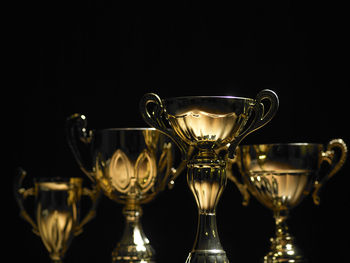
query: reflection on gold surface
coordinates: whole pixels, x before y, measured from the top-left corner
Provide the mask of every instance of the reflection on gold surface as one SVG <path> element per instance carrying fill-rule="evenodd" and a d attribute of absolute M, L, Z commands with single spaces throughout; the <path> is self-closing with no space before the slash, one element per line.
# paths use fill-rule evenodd
<path fill-rule="evenodd" d="M 40 235 L 44 244 L 50 255 L 53 260 L 60 260 L 66 251 L 73 234 L 73 229 L 76 224 L 77 217 L 76 216 L 76 206 L 72 207 L 72 211 L 43 209 L 40 203 L 37 208 L 37 221 Z"/>
<path fill-rule="evenodd" d="M 184 113 L 180 116 L 175 116 L 169 115 L 168 117 L 171 125 L 179 136 L 186 142 L 191 145 L 196 144 L 199 148 L 201 144 L 220 144 L 226 142 L 231 139 L 232 135 L 239 129 L 242 123 L 242 119 L 237 117 L 236 113 L 233 112 L 228 114 L 214 114 L 207 112 L 194 109 Z"/>
<path fill-rule="evenodd" d="M 108 168 L 108 175 L 114 188 L 121 193 L 125 193 L 128 195 L 133 195 L 142 194 L 148 191 L 152 186 L 155 180 L 157 173 L 157 168 L 155 158 L 145 148 L 138 157 L 136 161 L 130 160 L 124 152 L 119 148 L 113 155 L 110 161 Z"/>
<path fill-rule="evenodd" d="M 308 177 L 312 174 L 311 171 L 305 170 L 285 170 L 281 171 L 273 171 L 261 172 L 255 171 L 249 173 L 250 189 L 254 196 L 262 203 L 266 206 L 273 210 L 288 209 L 289 207 L 293 207 L 298 204 L 307 185 L 308 181 Z"/>
<path fill-rule="evenodd" d="M 194 194 L 200 213 L 207 214 L 214 214 L 217 205 L 226 183 L 226 178 L 225 173 L 222 166 L 216 165 L 205 167 L 196 167 L 196 165 L 189 165 L 188 174 L 187 180 L 190 188 Z"/>
<path fill-rule="evenodd" d="M 94 177 L 108 197 L 116 201 L 123 203 L 136 203 L 140 204 L 148 202 L 154 198 L 157 193 L 163 190 L 169 181 L 182 171 L 184 167 L 177 170 L 172 167 L 174 161 L 173 144 L 165 141 L 165 135 L 160 134 L 160 132 L 154 129 L 139 131 L 140 137 L 144 139 L 145 145 L 143 149 L 140 145 L 140 150 L 132 155 L 127 153 L 128 149 L 117 148 L 111 156 L 107 158 L 99 152 L 96 157 L 96 169 Z M 125 141 L 126 145 L 129 142 Z"/>

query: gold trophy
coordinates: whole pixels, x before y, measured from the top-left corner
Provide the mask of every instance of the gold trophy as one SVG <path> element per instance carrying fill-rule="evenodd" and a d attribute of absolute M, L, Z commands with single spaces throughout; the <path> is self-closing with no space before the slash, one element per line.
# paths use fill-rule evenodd
<path fill-rule="evenodd" d="M 228 151 L 230 157 L 235 152 L 235 148 L 245 136 L 263 126 L 271 120 L 277 111 L 278 107 L 278 96 L 270 90 L 262 90 L 255 99 L 220 96 L 201 96 L 181 97 L 166 99 L 161 99 L 158 95 L 151 93 L 144 95 L 140 102 L 140 110 L 145 122 L 172 138 L 182 152 L 183 159 L 187 161 L 188 170 L 187 175 L 188 184 L 195 198 L 199 211 L 197 233 L 193 248 L 185 262 L 190 263 L 224 263 L 228 263 L 228 259 L 219 239 L 216 221 L 216 207 L 226 184 L 225 160 L 219 156 Z M 264 110 L 263 100 L 268 100 L 270 105 L 268 112 Z M 255 118 L 250 118 L 253 114 Z"/>
<path fill-rule="evenodd" d="M 73 237 L 81 233 L 84 225 L 94 217 L 99 193 L 96 188 L 90 189 L 82 187 L 82 178 L 41 178 L 34 183 L 34 187 L 26 189 L 23 186 L 23 180 L 25 179 L 26 173 L 23 169 L 19 169 L 18 176 L 15 182 L 14 191 L 15 197 L 20 208 L 20 216 L 32 225 L 34 233 L 40 236 L 50 256 L 53 263 L 61 263 Z M 80 222 L 80 201 L 83 194 L 88 196 L 92 199 L 92 204 L 91 208 L 84 218 Z M 24 207 L 24 200 L 29 196 L 35 196 L 36 220 L 31 217 Z"/>
<path fill-rule="evenodd" d="M 153 128 L 125 128 L 105 129 L 88 132 L 86 116 L 79 114 L 73 114 L 67 121 L 68 142 L 77 162 L 86 175 L 100 186 L 106 196 L 115 201 L 124 205 L 123 212 L 125 219 L 125 226 L 123 236 L 116 246 L 112 253 L 112 262 L 117 263 L 148 263 L 155 262 L 155 252 L 143 231 L 140 220 L 142 215 L 141 205 L 150 201 L 160 192 L 165 189 L 167 185 L 172 186 L 176 177 L 184 169 L 184 163 L 180 165 L 178 169 L 173 169 L 174 157 L 174 147 L 170 139 Z M 92 161 L 84 163 L 82 155 L 75 138 L 79 138 L 91 152 Z"/>
<path fill-rule="evenodd" d="M 332 177 L 342 166 L 346 160 L 347 148 L 342 139 L 336 139 L 329 142 L 326 151 L 322 144 L 302 143 L 275 144 L 244 145 L 237 148 L 236 162 L 242 175 L 243 179 L 249 190 L 256 199 L 265 206 L 273 211 L 276 227 L 275 237 L 271 239 L 271 246 L 270 251 L 264 258 L 264 263 L 301 262 L 307 262 L 295 243 L 295 240 L 288 230 L 287 222 L 289 210 L 298 205 L 302 200 L 306 196 L 313 190 L 312 196 L 313 200 L 316 205 L 320 204 L 319 192 L 324 183 Z M 319 176 L 325 170 L 320 168 L 323 162 L 327 162 L 331 168 L 326 175 Z"/>

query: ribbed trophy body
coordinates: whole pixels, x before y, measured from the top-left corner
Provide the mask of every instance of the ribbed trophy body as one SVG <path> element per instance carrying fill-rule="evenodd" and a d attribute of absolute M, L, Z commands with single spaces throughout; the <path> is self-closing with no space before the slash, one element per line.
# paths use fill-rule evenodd
<path fill-rule="evenodd" d="M 79 221 L 79 206 L 80 198 L 79 187 L 81 190 L 81 181 L 74 187 L 67 182 L 60 182 L 56 180 L 56 182 L 42 182 L 36 183 L 37 194 L 36 199 L 36 214 L 38 231 L 43 242 L 50 255 L 51 259 L 58 262 L 62 259 L 74 235 L 74 231 Z"/>
<path fill-rule="evenodd" d="M 26 175 L 25 171 L 21 169 L 18 174 L 18 178 L 15 182 L 15 196 L 21 211 L 21 216 L 31 224 L 33 228 L 33 232 L 40 236 L 44 245 L 49 253 L 52 262 L 58 263 L 62 262 L 65 254 L 74 236 L 80 234 L 83 226 L 94 217 L 96 206 L 98 199 L 98 191 L 95 189 L 90 190 L 82 187 L 82 178 L 41 178 L 34 183 L 34 187 L 28 189 L 22 188 L 22 183 Z M 88 195 L 92 201 L 92 205 L 90 210 L 82 220 L 80 220 L 80 202 L 82 195 Z M 35 196 L 35 220 L 25 210 L 23 201 L 29 196 Z"/>
<path fill-rule="evenodd" d="M 265 206 L 272 210 L 274 215 L 276 226 L 276 233 L 274 238 L 271 238 L 271 250 L 264 258 L 264 262 L 269 263 L 292 262 L 307 262 L 302 253 L 298 248 L 293 237 L 288 230 L 287 222 L 289 210 L 298 205 L 302 200 L 306 196 L 313 190 L 313 197 L 315 204 L 319 204 L 319 198 L 318 193 L 322 185 L 340 169 L 346 159 L 347 149 L 345 144 L 341 139 L 331 140 L 326 151 L 322 144 L 302 143 L 276 144 L 245 145 L 238 148 L 238 155 L 237 162 L 239 166 L 245 182 L 253 196 Z M 330 164 L 331 168 L 326 176 L 321 178 L 319 173 L 323 160 Z M 335 153 L 338 148 L 338 154 Z M 340 157 L 335 158 L 336 155 Z"/>
<path fill-rule="evenodd" d="M 168 184 L 172 185 L 175 178 L 182 170 L 184 165 L 180 166 L 177 170 L 173 168 L 174 160 L 174 151 L 173 144 L 169 138 L 153 128 L 125 128 L 105 129 L 87 132 L 86 127 L 86 119 L 84 115 L 74 114 L 68 121 L 69 140 L 73 153 L 81 168 L 93 181 L 97 182 L 106 196 L 115 201 L 124 205 L 123 210 L 125 221 L 125 226 L 122 238 L 118 243 L 112 253 L 112 261 L 120 263 L 150 263 L 155 261 L 155 252 L 143 231 L 141 223 L 142 210 L 141 205 L 151 201 L 160 192 L 166 188 Z M 87 145 L 91 154 L 90 166 L 84 163 L 77 146 L 76 135 Z"/>
<path fill-rule="evenodd" d="M 187 259 L 186 263 L 227 263 L 228 259 L 219 239 L 216 222 L 216 208 L 217 204 L 226 184 L 226 161 L 215 152 L 220 151 L 226 151 L 231 157 L 236 147 L 245 136 L 269 122 L 277 111 L 278 105 L 278 98 L 272 91 L 264 90 L 254 99 L 224 96 L 196 96 L 161 99 L 155 94 L 145 94 L 140 103 L 140 111 L 145 121 L 173 139 L 181 151 L 188 168 L 187 177 L 188 184 L 195 198 L 198 208 L 198 223 L 196 239 L 192 250 Z M 269 110 L 265 113 L 261 100 L 270 100 Z M 250 119 L 250 125 L 246 125 Z M 251 120 L 253 113 L 255 117 Z"/>

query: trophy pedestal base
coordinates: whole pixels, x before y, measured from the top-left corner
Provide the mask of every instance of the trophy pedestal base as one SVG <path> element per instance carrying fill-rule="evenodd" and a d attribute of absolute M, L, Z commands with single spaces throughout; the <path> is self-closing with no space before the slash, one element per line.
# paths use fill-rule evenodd
<path fill-rule="evenodd" d="M 283 236 L 285 237 L 281 237 L 271 238 L 271 250 L 264 258 L 264 263 L 292 263 L 290 262 L 297 263 L 305 263 L 309 262 L 305 259 L 296 246 L 294 242 L 294 238 L 290 236 Z"/>
<path fill-rule="evenodd" d="M 124 232 L 121 240 L 113 251 L 112 254 L 112 263 L 155 263 L 155 252 L 145 234 L 144 234 L 140 220 L 142 213 L 142 208 L 138 205 L 136 205 L 130 202 L 123 208 L 123 213 L 126 222 Z"/>
<path fill-rule="evenodd" d="M 154 255 L 154 251 L 152 247 L 148 244 L 143 244 L 141 248 L 139 246 L 131 245 L 122 245 L 118 244 L 117 248 L 112 252 L 112 263 L 155 263 Z"/>
<path fill-rule="evenodd" d="M 226 255 L 225 251 L 221 251 L 215 252 L 209 250 L 206 250 L 202 251 L 194 251 L 190 253 L 186 261 L 186 263 L 229 263 L 229 261 Z"/>

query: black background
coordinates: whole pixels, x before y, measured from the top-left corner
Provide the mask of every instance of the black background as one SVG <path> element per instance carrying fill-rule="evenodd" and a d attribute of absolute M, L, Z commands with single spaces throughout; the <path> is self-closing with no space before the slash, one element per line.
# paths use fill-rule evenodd
<path fill-rule="evenodd" d="M 10 28 L 8 37 L 10 61 L 7 68 L 12 72 L 10 84 L 2 94 L 2 122 L 4 129 L 4 153 L 11 161 L 5 161 L 4 202 L 11 207 L 2 212 L 9 221 L 2 227 L 11 231 L 6 239 L 11 262 L 48 262 L 49 258 L 41 240 L 31 232 L 29 225 L 18 216 L 19 210 L 12 196 L 12 183 L 15 167 L 22 166 L 32 177 L 79 176 L 87 179 L 75 163 L 65 140 L 64 129 L 65 119 L 72 113 L 79 112 L 87 115 L 89 128 L 130 127 L 146 126 L 139 114 L 138 103 L 144 92 L 154 92 L 163 97 L 194 95 L 228 95 L 254 97 L 261 89 L 268 88 L 277 92 L 281 107 L 272 122 L 247 137 L 242 143 L 303 142 L 316 142 L 325 144 L 332 138 L 342 138 L 350 145 L 348 96 L 349 80 L 349 18 L 344 3 L 313 1 L 122 1 L 81 1 L 54 1 L 14 2 L 5 28 Z M 304 253 L 311 262 L 345 262 L 348 247 L 349 225 L 349 162 L 323 189 L 321 206 L 315 207 L 310 196 L 291 212 L 290 227 Z M 143 227 L 157 253 L 157 262 L 184 262 L 193 244 L 196 229 L 197 213 L 194 199 L 187 186 L 184 172 L 178 179 L 173 190 L 164 191 L 151 203 L 144 205 Z M 258 262 L 267 251 L 274 228 L 271 212 L 252 199 L 249 207 L 241 207 L 241 195 L 229 181 L 217 209 L 220 238 L 231 262 Z M 110 253 L 122 234 L 123 222 L 120 205 L 103 196 L 98 207 L 97 217 L 86 226 L 83 234 L 74 239 L 67 253 L 65 262 L 110 262 Z"/>

